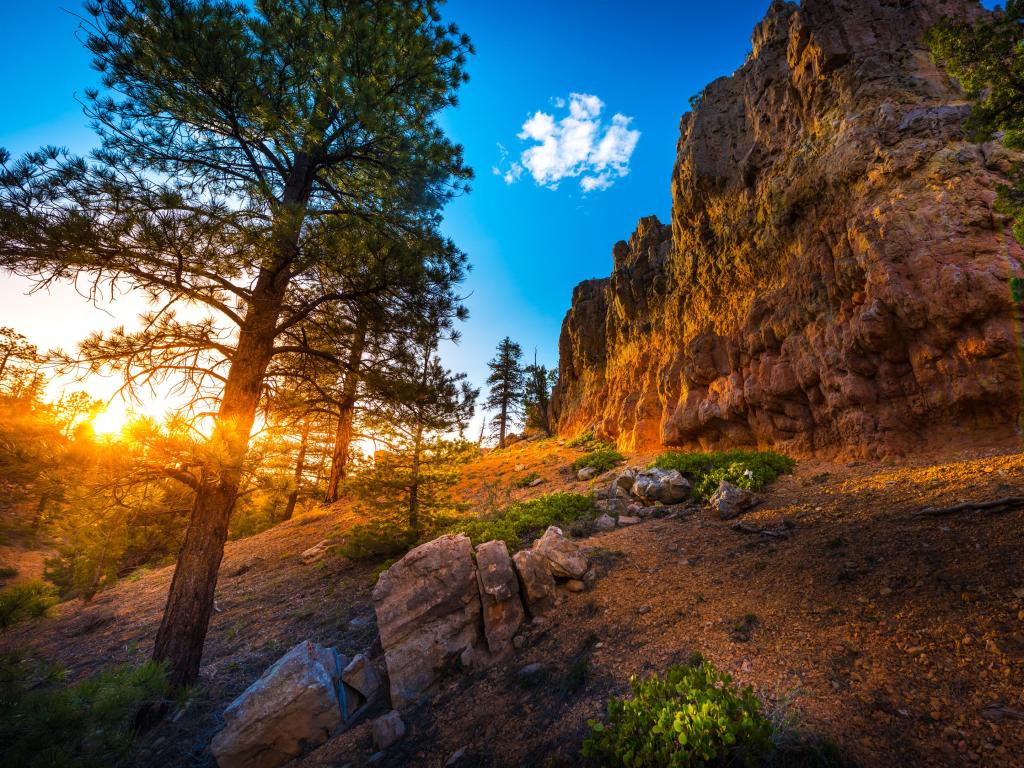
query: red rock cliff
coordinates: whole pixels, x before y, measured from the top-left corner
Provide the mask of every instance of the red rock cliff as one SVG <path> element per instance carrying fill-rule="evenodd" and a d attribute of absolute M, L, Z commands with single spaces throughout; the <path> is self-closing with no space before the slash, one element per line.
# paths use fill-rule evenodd
<path fill-rule="evenodd" d="M 952 440 L 988 443 L 1015 439 L 1021 393 L 1021 361 L 1017 312 L 1008 283 L 1023 273 L 1024 250 L 1011 238 L 1009 222 L 992 211 L 995 190 L 1015 158 L 997 144 L 972 144 L 962 129 L 969 108 L 957 88 L 939 71 L 922 43 L 924 32 L 943 15 L 966 16 L 984 12 L 970 0 L 805 0 L 801 5 L 776 0 L 753 35 L 751 55 L 734 75 L 712 82 L 682 121 L 672 184 L 672 226 L 645 217 L 629 240 L 615 245 L 613 275 L 577 286 L 560 338 L 560 382 L 553 402 L 560 433 L 570 436 L 592 427 L 627 448 L 660 444 L 693 446 L 774 445 L 790 451 L 882 455 L 944 445 Z"/>

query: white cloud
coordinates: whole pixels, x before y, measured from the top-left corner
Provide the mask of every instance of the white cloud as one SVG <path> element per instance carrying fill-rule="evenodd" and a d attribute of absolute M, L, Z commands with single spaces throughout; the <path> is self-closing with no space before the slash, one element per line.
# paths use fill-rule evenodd
<path fill-rule="evenodd" d="M 579 177 L 583 193 L 607 190 L 615 180 L 629 174 L 629 162 L 641 133 L 629 127 L 633 119 L 619 113 L 612 116 L 610 125 L 600 119 L 604 104 L 597 96 L 572 92 L 567 102 L 559 97 L 551 100 L 556 109 L 568 109 L 568 115 L 556 120 L 555 116 L 539 110 L 527 119 L 517 137 L 535 143 L 522 151 L 517 161 L 508 162 L 509 152 L 500 143 L 501 162 L 491 170 L 508 184 L 516 183 L 526 171 L 541 186 L 557 189 L 562 179 Z"/>

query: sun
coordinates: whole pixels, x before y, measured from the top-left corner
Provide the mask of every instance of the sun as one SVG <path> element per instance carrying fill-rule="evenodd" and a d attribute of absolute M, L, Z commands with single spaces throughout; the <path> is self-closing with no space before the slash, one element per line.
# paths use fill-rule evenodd
<path fill-rule="evenodd" d="M 124 428 L 130 419 L 131 414 L 121 405 L 109 404 L 90 419 L 90 424 L 96 435 L 109 437 L 121 434 Z"/>

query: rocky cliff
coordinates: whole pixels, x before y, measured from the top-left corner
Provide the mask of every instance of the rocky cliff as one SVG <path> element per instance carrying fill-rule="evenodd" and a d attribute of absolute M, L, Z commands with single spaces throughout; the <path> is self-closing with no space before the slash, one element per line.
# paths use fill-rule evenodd
<path fill-rule="evenodd" d="M 682 119 L 672 183 L 672 223 L 644 217 L 628 241 L 615 244 L 612 276 L 577 286 L 560 338 L 560 381 L 553 400 L 560 433 L 570 435 L 592 428 L 629 448 L 658 444 L 691 446 L 774 445 L 790 451 L 885 455 L 961 441 L 1001 441 L 1015 438 L 1021 393 L 1019 321 L 1009 281 L 1022 273 L 1023 250 L 1011 237 L 1008 221 L 991 210 L 996 191 L 1015 158 L 997 144 L 973 144 L 962 129 L 969 108 L 959 91 L 934 64 L 922 41 L 926 30 L 944 15 L 969 17 L 984 11 L 971 0 L 805 0 L 800 4 L 776 0 L 753 34 L 751 54 L 738 72 L 709 84 Z"/>

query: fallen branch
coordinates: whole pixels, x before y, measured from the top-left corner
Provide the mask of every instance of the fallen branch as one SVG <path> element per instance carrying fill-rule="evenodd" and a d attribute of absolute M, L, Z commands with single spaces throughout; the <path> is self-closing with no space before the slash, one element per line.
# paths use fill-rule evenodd
<path fill-rule="evenodd" d="M 988 501 L 966 502 L 947 507 L 926 507 L 915 512 L 913 516 L 929 516 L 934 517 L 951 515 L 963 512 L 978 512 L 982 511 L 993 512 L 1000 512 L 1018 508 L 1024 508 L 1024 496 L 1012 496 Z"/>
<path fill-rule="evenodd" d="M 742 522 L 738 522 L 731 525 L 732 530 L 739 532 L 764 536 L 772 538 L 783 539 L 789 538 L 789 532 L 785 530 L 773 530 L 756 526 Z"/>

